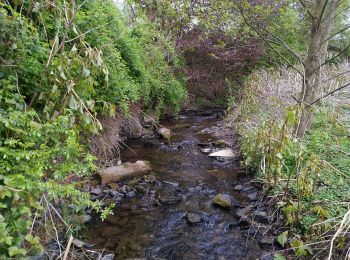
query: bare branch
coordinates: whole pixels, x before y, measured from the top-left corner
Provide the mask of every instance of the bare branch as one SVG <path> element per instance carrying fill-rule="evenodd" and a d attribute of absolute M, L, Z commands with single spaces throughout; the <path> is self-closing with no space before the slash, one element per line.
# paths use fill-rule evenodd
<path fill-rule="evenodd" d="M 346 71 L 338 74 L 332 77 L 322 81 L 322 82 L 319 83 L 324 83 L 336 78 L 345 74 L 350 73 L 350 69 L 349 71 Z"/>
<path fill-rule="evenodd" d="M 336 59 L 337 58 L 347 50 L 350 46 L 350 43 L 348 46 L 343 49 L 336 55 L 330 59 L 326 61 L 317 68 L 319 68 Z"/>
<path fill-rule="evenodd" d="M 328 3 L 328 0 L 325 0 L 325 2 L 321 12 L 320 16 L 318 20 L 318 24 L 320 25 L 325 11 Z"/>
<path fill-rule="evenodd" d="M 350 28 L 350 24 L 348 25 L 344 28 L 337 32 L 332 35 L 323 42 L 325 42 L 329 40 L 335 36 L 341 33 Z"/>
<path fill-rule="evenodd" d="M 305 9 L 309 15 L 310 15 L 313 20 L 315 20 L 316 19 L 314 15 L 311 13 L 306 4 L 303 0 L 299 0 L 299 1 Z"/>
<path fill-rule="evenodd" d="M 348 84 L 343 85 L 340 87 L 322 96 L 311 103 L 310 105 L 312 105 L 327 97 L 328 96 L 329 96 L 335 93 L 336 92 L 341 90 L 349 86 L 350 86 L 350 82 L 346 83 Z"/>

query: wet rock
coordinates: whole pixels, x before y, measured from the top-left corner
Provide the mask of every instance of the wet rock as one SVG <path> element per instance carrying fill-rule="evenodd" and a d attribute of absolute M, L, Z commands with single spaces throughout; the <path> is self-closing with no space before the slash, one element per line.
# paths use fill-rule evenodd
<path fill-rule="evenodd" d="M 78 239 L 74 238 L 72 242 L 73 245 L 78 248 L 89 248 L 93 246 L 93 245 L 90 244 Z"/>
<path fill-rule="evenodd" d="M 225 149 L 215 152 L 209 154 L 210 157 L 226 157 L 231 158 L 235 157 L 235 154 L 233 150 L 231 149 Z"/>
<path fill-rule="evenodd" d="M 118 223 L 119 226 L 122 227 L 127 225 L 128 223 L 129 222 L 127 217 L 123 217 L 125 218 L 120 219 Z"/>
<path fill-rule="evenodd" d="M 114 190 L 119 190 L 119 185 L 116 183 L 110 183 L 106 185 L 108 186 L 108 187 Z"/>
<path fill-rule="evenodd" d="M 212 202 L 212 203 L 214 206 L 218 206 L 223 208 L 228 209 L 232 206 L 232 201 L 230 195 L 226 194 L 219 194 L 215 196 Z"/>
<path fill-rule="evenodd" d="M 135 178 L 136 179 L 133 179 L 126 183 L 130 186 L 134 186 L 138 184 L 139 183 L 139 179 Z"/>
<path fill-rule="evenodd" d="M 272 245 L 274 242 L 274 237 L 269 236 L 265 236 L 263 237 L 259 240 L 259 244 L 263 246 Z"/>
<path fill-rule="evenodd" d="M 141 138 L 144 132 L 144 129 L 140 122 L 138 118 L 129 118 L 131 119 L 127 119 L 127 123 L 122 127 L 124 133 L 127 137 L 128 138 L 133 139 L 137 139 Z"/>
<path fill-rule="evenodd" d="M 229 144 L 225 141 L 223 140 L 219 140 L 215 142 L 215 146 L 219 147 L 223 147 L 228 145 Z"/>
<path fill-rule="evenodd" d="M 98 170 L 98 174 L 100 175 L 102 184 L 113 183 L 123 180 L 139 176 L 141 176 L 150 172 L 151 170 L 150 163 L 146 161 L 138 161 L 135 163 L 124 163 L 120 165 Z"/>
<path fill-rule="evenodd" d="M 261 223 L 265 224 L 269 224 L 270 222 L 270 217 L 269 217 L 267 212 L 263 211 L 256 211 L 254 214 L 254 220 Z"/>
<path fill-rule="evenodd" d="M 164 144 L 158 140 L 157 140 L 148 139 L 144 141 L 143 144 L 145 147 L 158 148 Z"/>
<path fill-rule="evenodd" d="M 119 228 L 109 226 L 104 228 L 103 229 L 101 233 L 102 236 L 106 238 L 112 238 L 116 236 L 116 235 L 120 233 L 120 232 Z"/>
<path fill-rule="evenodd" d="M 182 201 L 182 197 L 174 195 L 164 195 L 166 196 L 161 196 L 159 200 L 161 204 L 166 205 L 171 205 L 179 203 Z"/>
<path fill-rule="evenodd" d="M 104 220 L 110 224 L 114 225 L 118 224 L 119 220 L 119 218 L 113 215 L 108 215 L 106 219 Z"/>
<path fill-rule="evenodd" d="M 90 215 L 80 215 L 76 216 L 73 216 L 72 218 L 73 222 L 75 222 L 81 224 L 85 224 L 89 222 L 92 218 Z"/>
<path fill-rule="evenodd" d="M 108 254 L 104 256 L 100 259 L 103 260 L 113 260 L 115 256 L 114 254 Z"/>
<path fill-rule="evenodd" d="M 248 206 L 246 207 L 245 207 L 241 209 L 239 209 L 236 213 L 236 215 L 240 217 L 244 217 L 248 216 L 251 212 L 252 211 L 252 207 Z"/>
<path fill-rule="evenodd" d="M 198 146 L 203 147 L 207 147 L 211 146 L 211 143 L 197 143 Z"/>
<path fill-rule="evenodd" d="M 212 150 L 211 148 L 201 148 L 200 151 L 205 154 L 210 154 Z"/>
<path fill-rule="evenodd" d="M 175 182 L 165 181 L 163 181 L 163 183 L 168 184 L 174 187 L 179 187 L 179 183 Z"/>
<path fill-rule="evenodd" d="M 110 190 L 109 193 L 112 197 L 122 197 L 125 196 L 121 193 L 115 190 Z"/>
<path fill-rule="evenodd" d="M 243 186 L 241 185 L 237 185 L 233 188 L 237 191 L 241 191 L 243 188 Z"/>
<path fill-rule="evenodd" d="M 150 128 L 148 127 L 151 127 L 154 123 L 155 125 L 156 120 L 156 116 L 154 115 L 144 115 L 143 119 L 143 123 L 144 127 Z"/>
<path fill-rule="evenodd" d="M 170 129 L 162 127 L 163 128 L 159 128 L 158 131 L 158 133 L 162 138 L 166 140 L 170 140 L 171 136 L 171 132 Z"/>
<path fill-rule="evenodd" d="M 254 193 L 251 193 L 247 195 L 248 199 L 252 201 L 256 201 L 257 199 L 257 197 L 258 193 L 256 192 L 252 192 Z"/>
<path fill-rule="evenodd" d="M 156 177 L 153 175 L 145 175 L 144 177 L 143 175 L 143 180 L 147 183 L 153 183 L 157 181 Z"/>
<path fill-rule="evenodd" d="M 131 198 L 135 197 L 135 195 L 136 195 L 134 191 L 131 191 L 127 193 L 126 196 L 126 197 Z"/>
<path fill-rule="evenodd" d="M 147 186 L 140 184 L 136 186 L 135 185 L 135 190 L 139 193 L 146 193 L 147 191 Z"/>
<path fill-rule="evenodd" d="M 98 187 L 96 188 L 92 188 L 90 191 L 91 194 L 98 195 L 102 194 L 102 189 Z"/>
<path fill-rule="evenodd" d="M 201 222 L 202 221 L 200 216 L 198 214 L 194 213 L 187 213 L 186 218 L 187 222 L 190 224 L 196 224 Z"/>
<path fill-rule="evenodd" d="M 124 194 L 128 193 L 128 189 L 129 190 L 127 185 L 123 185 L 119 190 L 119 192 Z"/>

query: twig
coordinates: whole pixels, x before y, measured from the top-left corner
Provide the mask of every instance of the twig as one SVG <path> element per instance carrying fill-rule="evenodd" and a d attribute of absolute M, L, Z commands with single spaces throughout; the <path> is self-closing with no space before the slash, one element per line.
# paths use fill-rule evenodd
<path fill-rule="evenodd" d="M 63 255 L 63 260 L 67 260 L 68 254 L 70 250 L 71 244 L 72 246 L 73 236 L 71 235 L 68 241 L 64 256 Z"/>
<path fill-rule="evenodd" d="M 349 86 L 350 86 L 350 82 L 346 84 L 324 95 L 312 102 L 310 105 L 312 105 L 318 102 L 326 97 L 331 95 L 338 91 L 339 91 Z"/>

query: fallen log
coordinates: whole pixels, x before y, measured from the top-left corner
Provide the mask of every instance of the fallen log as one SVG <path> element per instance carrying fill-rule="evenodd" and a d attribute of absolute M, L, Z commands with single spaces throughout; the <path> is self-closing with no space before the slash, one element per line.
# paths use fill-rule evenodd
<path fill-rule="evenodd" d="M 131 163 L 127 162 L 117 166 L 108 167 L 108 168 L 98 170 L 98 173 L 101 179 L 101 184 L 105 184 L 112 183 L 140 176 L 147 174 L 151 172 L 151 167 L 149 162 L 147 161 L 138 161 L 135 163 Z"/>

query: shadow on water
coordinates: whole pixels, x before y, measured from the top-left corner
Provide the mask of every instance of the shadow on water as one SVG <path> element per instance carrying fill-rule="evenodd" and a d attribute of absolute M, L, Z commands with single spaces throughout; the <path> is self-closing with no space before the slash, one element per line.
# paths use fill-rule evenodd
<path fill-rule="evenodd" d="M 215 140 L 213 136 L 200 132 L 206 128 L 215 125 L 221 121 L 214 115 L 199 116 L 189 112 L 177 120 L 168 121 L 163 124 L 173 130 L 175 134 L 170 145 L 164 145 L 157 147 L 146 145 L 140 140 L 133 140 L 127 143 L 131 149 L 125 149 L 122 153 L 123 161 L 147 160 L 151 162 L 155 181 L 149 183 L 145 180 L 145 193 L 137 193 L 136 197 L 125 199 L 116 207 L 114 215 L 102 222 L 97 219 L 88 226 L 87 235 L 91 243 L 96 245 L 95 248 L 102 249 L 113 252 L 117 259 L 137 258 L 156 259 L 258 259 L 260 254 L 260 249 L 256 242 L 251 242 L 241 232 L 234 214 L 234 210 L 223 210 L 212 206 L 211 201 L 216 194 L 221 193 L 231 194 L 237 204 L 245 202 L 245 198 L 234 192 L 233 184 L 237 179 L 237 173 L 239 169 L 237 162 L 220 162 L 202 153 L 196 143 L 209 142 Z M 186 213 L 196 213 L 200 218 L 201 222 L 196 224 L 189 224 Z"/>

